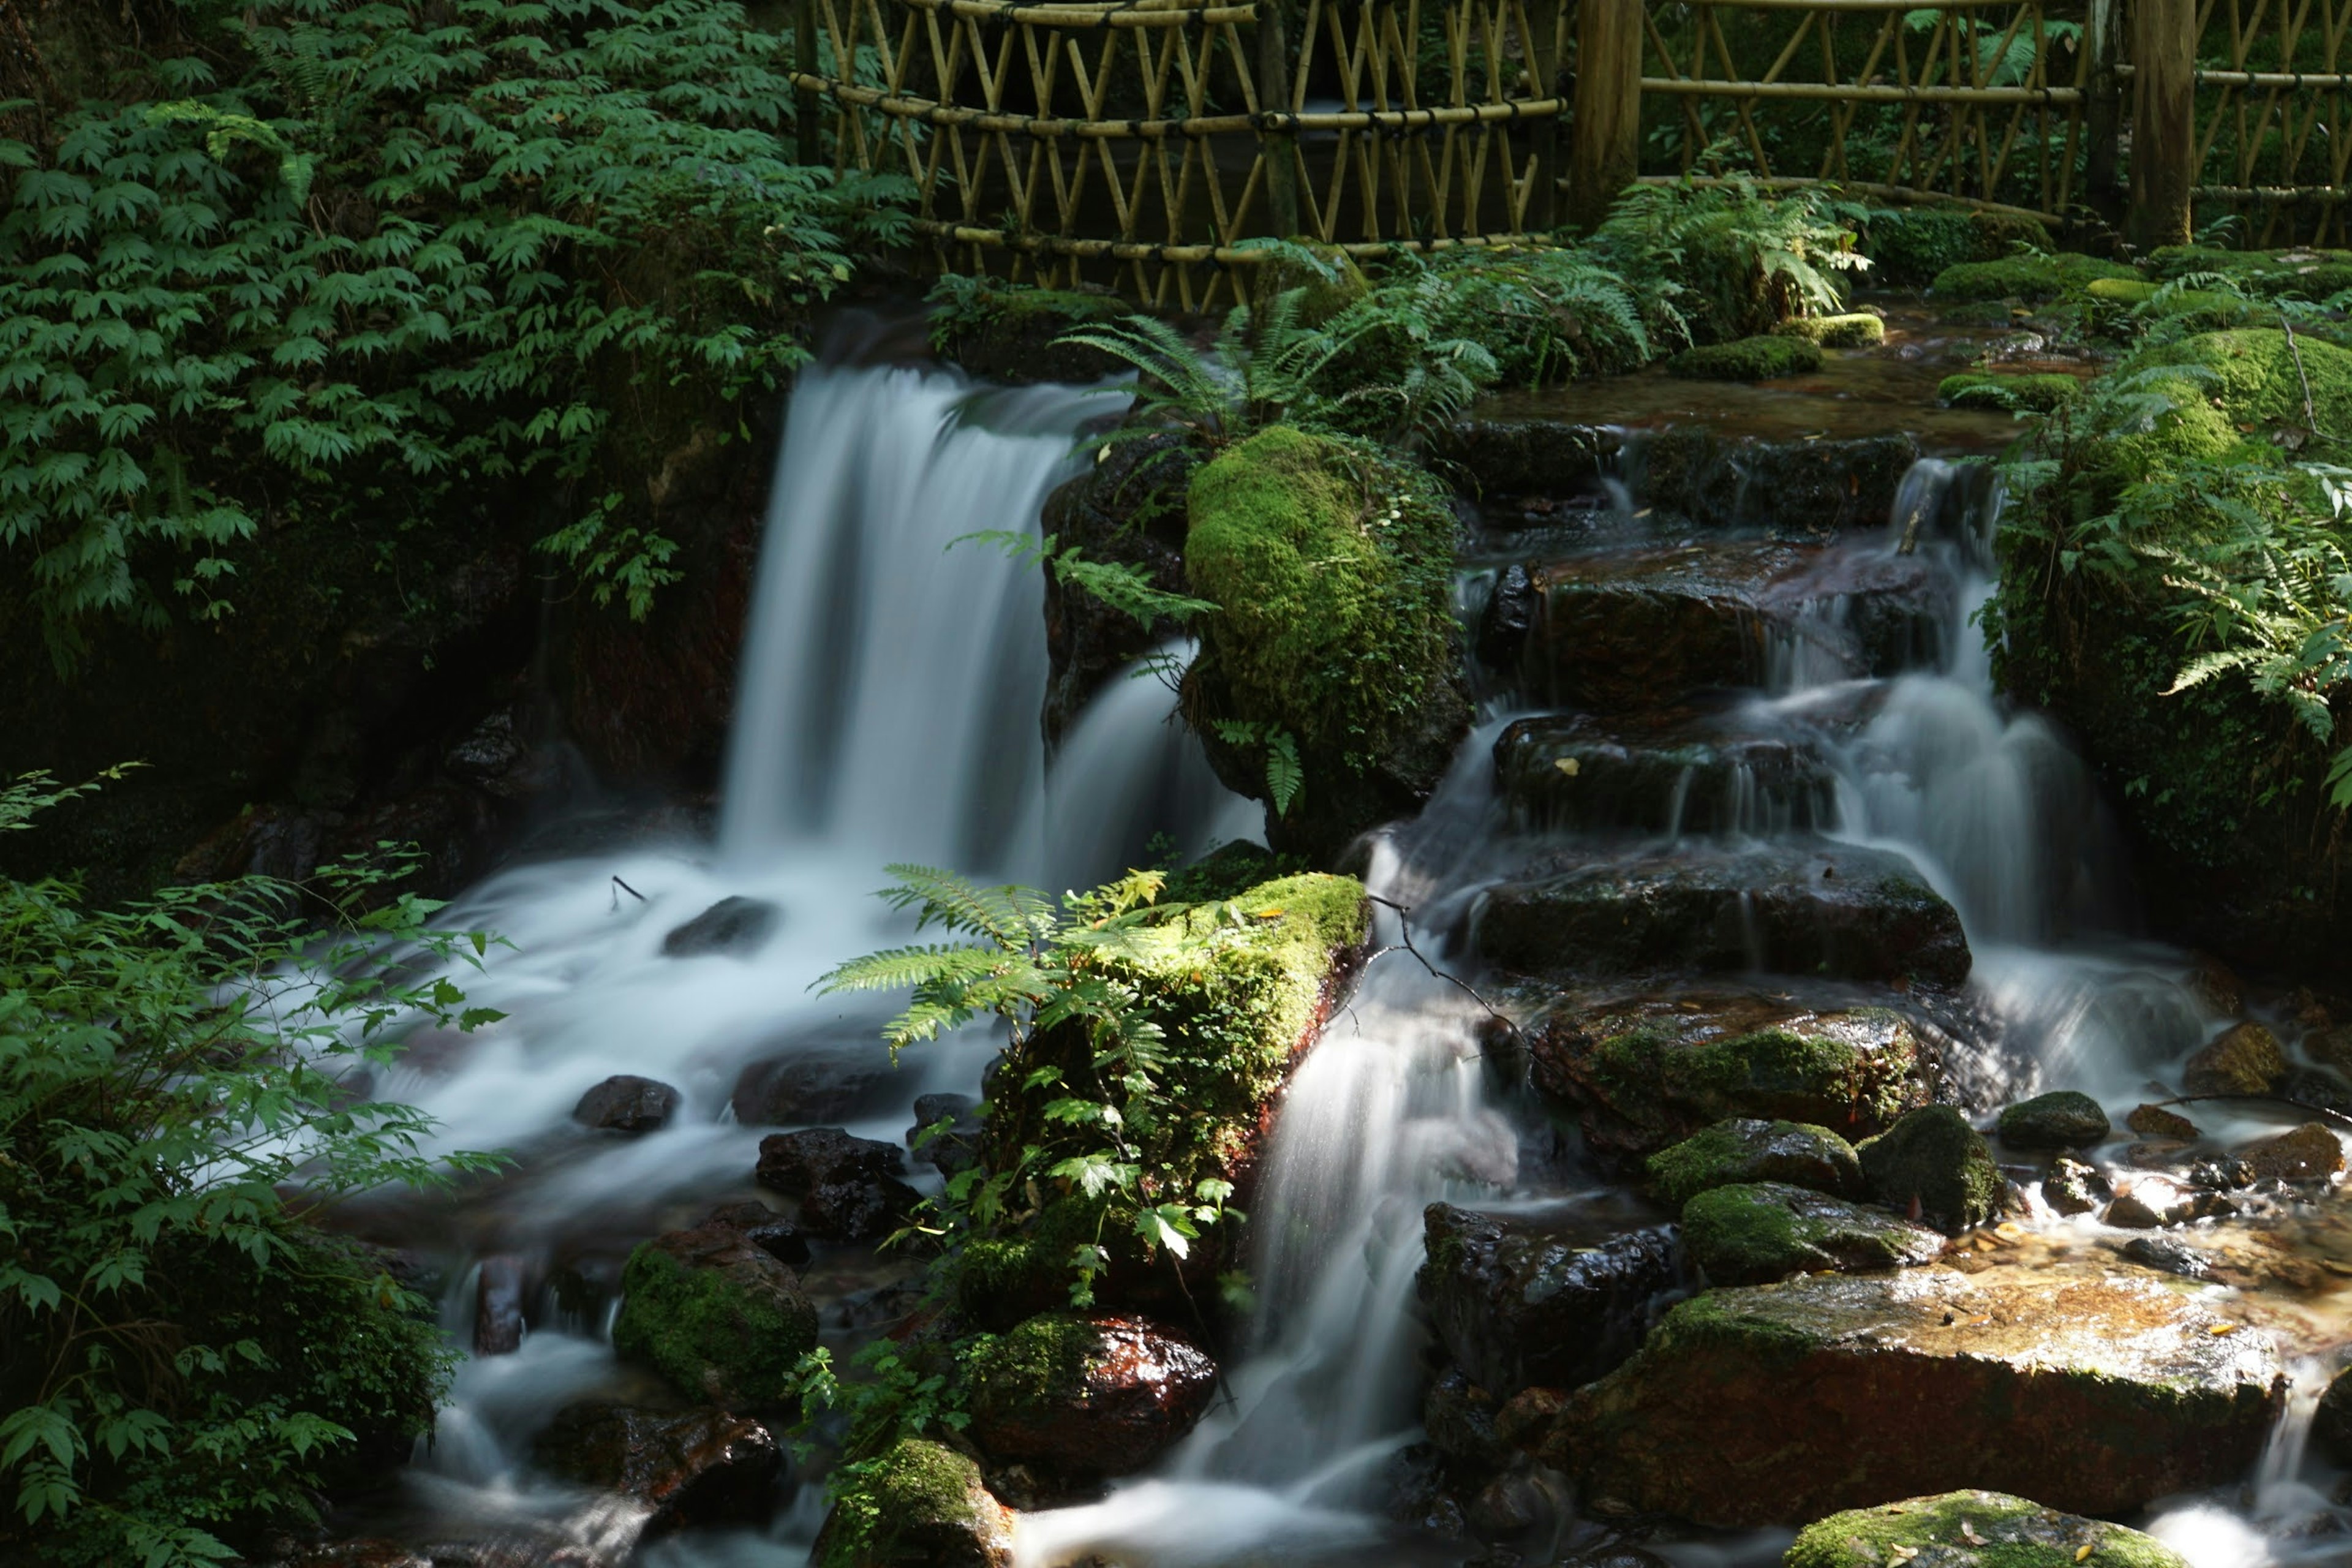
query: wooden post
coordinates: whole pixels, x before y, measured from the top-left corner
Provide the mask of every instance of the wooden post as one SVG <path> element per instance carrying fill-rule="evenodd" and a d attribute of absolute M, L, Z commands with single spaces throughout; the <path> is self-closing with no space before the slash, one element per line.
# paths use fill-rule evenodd
<path fill-rule="evenodd" d="M 1533 128 L 1529 140 L 1535 163 L 1535 184 L 1528 205 L 1527 226 L 1536 232 L 1549 231 L 1559 225 L 1559 195 L 1562 115 L 1556 113 Z M 1561 10 L 1567 0 L 1535 0 L 1526 13 L 1535 36 L 1527 41 L 1530 77 L 1528 95 L 1539 100 L 1560 97 L 1559 46 Z"/>
<path fill-rule="evenodd" d="M 2131 163 L 2131 240 L 2144 251 L 2161 246 L 2185 244 L 2191 238 L 2191 195 L 2198 173 L 2193 79 L 2196 36 L 2196 0 L 2134 0 L 2134 105 Z"/>
<path fill-rule="evenodd" d="M 821 59 L 818 44 L 815 0 L 795 0 L 793 23 L 795 70 L 810 77 L 819 73 Z M 816 94 L 803 88 L 795 92 L 793 128 L 795 158 L 804 165 L 819 163 L 819 101 Z"/>
<path fill-rule="evenodd" d="M 1619 195 L 1633 183 L 1638 173 L 1641 93 L 1640 81 L 1644 0 L 1580 0 L 1577 72 L 1567 179 L 1566 221 L 1584 230 L 1598 226 Z"/>
<path fill-rule="evenodd" d="M 2119 0 L 2090 0 L 2084 43 L 2088 52 L 2088 100 L 2084 125 L 2088 146 L 2084 203 L 2111 225 L 2119 222 L 2124 214 L 2124 194 L 2118 180 L 2118 152 L 2122 123 L 2122 79 L 2118 72 L 2123 37 Z"/>
<path fill-rule="evenodd" d="M 1258 133 L 1261 155 L 1265 161 L 1268 221 L 1275 238 L 1300 237 L 1300 209 L 1296 132 L 1286 122 L 1292 110 L 1295 68 L 1289 40 L 1291 7 L 1287 0 L 1257 0 L 1256 73 L 1258 108 L 1263 115 L 1273 117 Z"/>

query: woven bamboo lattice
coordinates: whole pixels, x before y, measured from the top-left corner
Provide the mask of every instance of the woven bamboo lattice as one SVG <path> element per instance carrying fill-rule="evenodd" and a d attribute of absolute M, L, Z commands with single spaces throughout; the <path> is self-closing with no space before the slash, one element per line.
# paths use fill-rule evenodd
<path fill-rule="evenodd" d="M 2248 220 L 2237 242 L 2262 247 L 2296 242 L 2345 245 L 2351 235 L 2352 111 L 2352 0 L 2204 0 L 2199 16 L 2198 149 L 2205 183 L 2197 189 L 2199 200 L 2238 207 Z"/>
<path fill-rule="evenodd" d="M 1821 180 L 2014 206 L 2055 216 L 2074 201 L 2090 60 L 2081 38 L 2082 6 L 2034 0 L 1950 0 L 1932 9 L 1911 0 L 1688 0 L 1687 5 L 1648 6 L 1643 93 L 1675 100 L 1684 123 L 1679 157 L 1687 170 L 1714 140 L 1728 136 L 1766 179 Z M 1741 72 L 1736 58 L 1757 59 L 1757 36 L 1765 27 L 1780 39 L 1777 56 L 1761 74 Z M 1723 25 L 1727 9 L 1750 26 L 1739 47 Z M 1800 113 L 1812 118 L 1811 135 L 1784 139 L 1783 132 Z"/>
<path fill-rule="evenodd" d="M 998 266 L 1041 282 L 1112 281 L 1150 302 L 1198 310 L 1237 297 L 1234 266 L 1261 259 L 1244 241 L 1296 234 L 1368 256 L 1394 247 L 1500 243 L 1550 225 L 1553 126 L 1564 105 L 1554 85 L 1565 25 L 1559 0 L 1259 0 L 1255 4 L 1153 9 L 1143 4 L 1014 4 L 1008 0 L 816 0 L 804 8 L 834 61 L 860 60 L 859 83 L 796 72 L 795 83 L 825 103 L 844 161 L 910 173 L 919 190 L 919 224 L 943 265 L 978 273 Z"/>

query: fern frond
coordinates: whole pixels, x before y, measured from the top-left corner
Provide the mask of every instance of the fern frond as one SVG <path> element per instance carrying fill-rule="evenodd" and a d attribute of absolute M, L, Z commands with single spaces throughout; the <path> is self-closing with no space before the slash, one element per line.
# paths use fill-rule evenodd
<path fill-rule="evenodd" d="M 898 884 L 877 894 L 895 910 L 917 909 L 919 931 L 933 924 L 950 931 L 985 937 L 1005 949 L 1024 950 L 1034 942 L 1049 939 L 1059 923 L 1052 903 L 1041 892 L 1015 886 L 981 886 L 952 871 L 908 863 L 894 863 L 884 868 Z"/>
<path fill-rule="evenodd" d="M 1000 973 L 1007 963 L 1006 954 L 997 948 L 959 943 L 908 946 L 875 952 L 845 962 L 815 980 L 810 988 L 823 994 L 966 984 Z"/>

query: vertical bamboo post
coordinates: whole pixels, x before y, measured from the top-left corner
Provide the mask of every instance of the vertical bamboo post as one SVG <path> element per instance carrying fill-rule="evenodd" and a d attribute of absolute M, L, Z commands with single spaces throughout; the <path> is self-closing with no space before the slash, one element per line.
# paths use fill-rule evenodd
<path fill-rule="evenodd" d="M 1580 0 L 1577 70 L 1567 181 L 1566 220 L 1574 226 L 1590 229 L 1601 224 L 1612 202 L 1638 174 L 1641 89 L 1640 81 L 1644 0 Z"/>
<path fill-rule="evenodd" d="M 2198 166 L 2193 78 L 2196 38 L 2196 0 L 2134 0 L 2134 103 L 2131 166 L 2132 205 L 2131 239 L 2144 250 L 2189 242 L 2191 237 L 2191 204 Z"/>
<path fill-rule="evenodd" d="M 820 62 L 815 0 L 795 0 L 793 23 L 795 70 L 803 76 L 818 75 Z M 819 103 L 815 93 L 803 86 L 794 93 L 793 132 L 795 157 L 803 164 L 817 163 Z"/>
<path fill-rule="evenodd" d="M 1274 237 L 1286 239 L 1300 236 L 1300 212 L 1296 130 L 1291 122 L 1295 67 L 1290 42 L 1291 0 L 1257 0 L 1256 73 L 1258 107 L 1263 120 L 1258 132 L 1260 154 L 1265 163 L 1268 221 Z"/>
<path fill-rule="evenodd" d="M 2087 142 L 2085 203 L 2109 223 L 2116 223 L 2124 214 L 2123 192 L 2118 181 L 2118 152 L 2122 123 L 2122 79 L 2117 69 L 2122 50 L 2121 0 L 2090 0 L 2085 38 L 2088 54 L 2088 100 L 2084 127 Z"/>
<path fill-rule="evenodd" d="M 1559 155 L 1562 115 L 1556 112 L 1535 126 L 1529 137 L 1536 170 L 1527 214 L 1528 227 L 1546 232 L 1559 226 Z M 1561 9 L 1568 0 L 1534 0 L 1526 14 L 1535 36 L 1526 41 L 1530 77 L 1529 96 L 1544 100 L 1560 98 L 1559 36 Z"/>

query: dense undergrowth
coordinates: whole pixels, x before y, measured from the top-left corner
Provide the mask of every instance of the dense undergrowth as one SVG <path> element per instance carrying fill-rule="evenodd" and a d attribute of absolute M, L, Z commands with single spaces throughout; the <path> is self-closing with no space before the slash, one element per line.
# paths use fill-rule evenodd
<path fill-rule="evenodd" d="M 347 864 L 302 887 L 262 879 L 170 889 L 119 909 L 89 909 L 70 882 L 0 880 L 0 1476 L 11 1488 L 0 1550 L 11 1561 L 158 1568 L 229 1559 L 272 1530 L 315 1517 L 320 1489 L 400 1462 L 431 1419 L 455 1358 L 423 1302 L 370 1254 L 316 1227 L 316 1212 L 344 1194 L 389 1183 L 426 1184 L 491 1163 L 478 1155 L 430 1161 L 417 1152 L 427 1125 L 415 1111 L 353 1094 L 353 1076 L 390 1059 L 394 1019 L 470 1028 L 496 1015 L 468 1009 L 447 981 L 410 984 L 373 957 L 393 945 L 447 961 L 477 956 L 485 943 L 431 933 L 432 903 L 394 890 L 393 870 Z M 30 777 L 0 788 L 0 831 L 18 830 L 78 791 Z"/>

